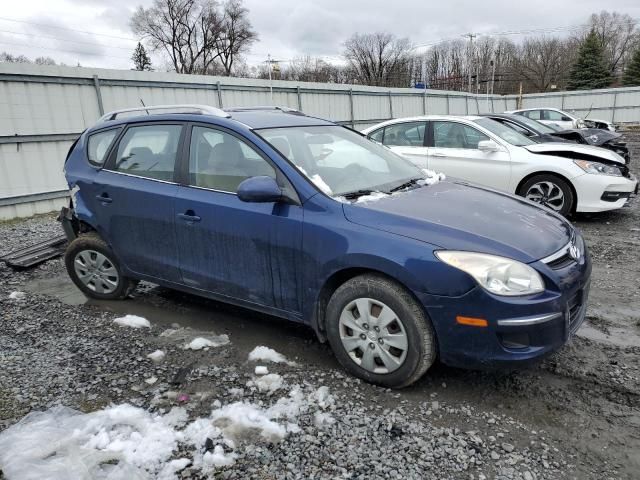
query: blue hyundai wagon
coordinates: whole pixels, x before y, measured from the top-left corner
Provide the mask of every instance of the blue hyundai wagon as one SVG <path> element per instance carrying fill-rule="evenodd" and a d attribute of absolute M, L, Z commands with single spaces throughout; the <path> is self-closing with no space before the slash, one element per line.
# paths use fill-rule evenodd
<path fill-rule="evenodd" d="M 405 387 L 420 378 L 438 357 L 444 364 L 471 368 L 521 365 L 560 348 L 584 320 L 592 266 L 581 234 L 559 215 L 527 200 L 461 182 L 439 178 L 347 128 L 285 108 L 220 109 L 188 105 L 149 107 L 111 112 L 77 139 L 64 166 L 73 201 L 60 213 L 63 226 L 71 241 L 65 255 L 66 268 L 74 283 L 90 298 L 115 299 L 127 297 L 140 279 L 311 325 L 321 341 L 328 341 L 341 365 L 358 377 L 388 387 Z"/>

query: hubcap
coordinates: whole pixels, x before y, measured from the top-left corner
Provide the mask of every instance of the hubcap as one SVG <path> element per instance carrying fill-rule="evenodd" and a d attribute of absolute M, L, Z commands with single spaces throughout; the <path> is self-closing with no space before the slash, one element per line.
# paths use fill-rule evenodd
<path fill-rule="evenodd" d="M 390 373 L 400 368 L 405 361 L 408 349 L 408 339 L 404 325 L 394 311 L 384 303 L 370 298 L 358 298 L 345 306 L 341 314 L 339 322 L 340 339 L 345 350 L 353 361 L 358 365 L 369 372 L 379 374 L 385 374 Z"/>
<path fill-rule="evenodd" d="M 119 284 L 119 275 L 114 265 L 106 256 L 99 252 L 92 250 L 83 250 L 78 253 L 74 260 L 74 269 L 76 274 L 82 283 L 88 288 L 96 293 L 105 294 L 109 294 L 115 291 Z"/>
<path fill-rule="evenodd" d="M 562 189 L 554 183 L 549 181 L 545 181 L 536 183 L 530 187 L 526 193 L 525 197 L 530 200 L 544 205 L 556 211 L 561 211 L 565 203 L 564 195 Z"/>

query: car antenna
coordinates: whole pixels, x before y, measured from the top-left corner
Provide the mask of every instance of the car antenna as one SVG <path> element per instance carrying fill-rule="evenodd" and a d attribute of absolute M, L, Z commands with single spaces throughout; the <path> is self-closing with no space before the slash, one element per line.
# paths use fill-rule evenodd
<path fill-rule="evenodd" d="M 593 108 L 593 104 L 591 104 L 591 105 L 587 113 L 587 115 L 583 118 L 586 120 L 590 114 Z"/>
<path fill-rule="evenodd" d="M 140 101 L 143 107 L 147 107 L 146 106 L 143 100 L 140 97 Z M 147 110 L 145 110 L 147 114 L 148 115 L 149 115 L 149 111 Z"/>

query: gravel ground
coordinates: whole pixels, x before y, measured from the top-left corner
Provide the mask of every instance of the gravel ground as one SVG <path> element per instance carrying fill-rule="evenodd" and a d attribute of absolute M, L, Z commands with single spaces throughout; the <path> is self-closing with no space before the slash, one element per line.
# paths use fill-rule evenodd
<path fill-rule="evenodd" d="M 325 345 L 320 345 L 308 329 L 259 314 L 141 283 L 131 299 L 121 302 L 86 301 L 67 278 L 60 258 L 25 272 L 15 272 L 0 264 L 0 433 L 29 413 L 63 405 L 88 413 L 126 403 L 163 415 L 175 406 L 183 407 L 190 422 L 239 401 L 266 409 L 300 396 L 306 398 L 292 419 L 274 418 L 288 432 L 277 440 L 245 432 L 219 447 L 234 463 L 206 472 L 194 463 L 176 473 L 174 478 L 371 478 L 536 479 L 551 478 L 602 479 L 637 478 L 640 467 L 640 255 L 640 208 L 637 200 L 630 207 L 614 213 L 578 217 L 572 220 L 584 231 L 594 264 L 588 320 L 571 343 L 541 364 L 519 372 L 480 372 L 459 370 L 437 365 L 413 387 L 396 392 L 372 386 L 344 374 Z M 50 215 L 0 225 L 0 254 L 60 232 Z M 296 364 L 247 361 L 248 353 L 259 344 L 272 347 Z M 204 350 L 184 350 L 184 344 L 197 337 L 218 338 L 225 333 L 231 342 Z M 151 322 L 151 328 L 136 329 L 118 326 L 112 320 L 127 314 L 141 315 Z M 193 458 L 212 447 L 205 440 L 194 448 L 180 443 L 170 458 Z M 266 365 L 276 381 L 269 390 L 254 373 L 255 365 Z M 640 134 L 628 135 L 637 165 L 640 160 Z M 146 355 L 159 349 L 167 354 L 161 363 L 152 362 Z M 26 292 L 23 299 L 9 299 L 13 291 Z M 157 478 L 158 471 L 150 469 L 148 478 Z"/>

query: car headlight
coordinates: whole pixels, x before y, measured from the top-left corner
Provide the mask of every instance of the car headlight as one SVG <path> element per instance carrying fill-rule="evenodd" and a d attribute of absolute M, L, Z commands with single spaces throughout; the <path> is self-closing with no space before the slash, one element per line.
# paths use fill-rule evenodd
<path fill-rule="evenodd" d="M 613 176 L 622 176 L 621 170 L 617 167 L 604 164 L 598 162 L 594 162 L 585 160 L 574 160 L 574 163 L 587 173 L 593 174 L 597 174 Z"/>
<path fill-rule="evenodd" d="M 493 255 L 471 252 L 442 250 L 434 252 L 437 258 L 450 265 L 469 274 L 484 288 L 494 294 L 505 296 L 516 296 L 536 294 L 545 291 L 544 282 L 536 270 L 525 264 L 508 258 Z"/>

